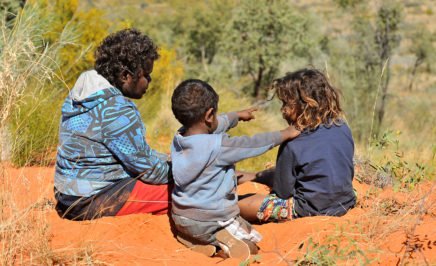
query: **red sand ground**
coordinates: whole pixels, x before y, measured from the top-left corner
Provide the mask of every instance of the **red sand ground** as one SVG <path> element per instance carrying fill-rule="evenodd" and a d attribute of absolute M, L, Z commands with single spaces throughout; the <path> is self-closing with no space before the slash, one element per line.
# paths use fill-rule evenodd
<path fill-rule="evenodd" d="M 393 192 L 391 188 L 382 190 L 354 182 L 360 198 L 358 206 L 342 217 L 313 217 L 277 224 L 254 225 L 264 238 L 259 245 L 261 249 L 253 264 L 272 265 L 288 265 L 303 257 L 309 241 L 321 243 L 320 250 L 329 244 L 329 258 L 340 264 L 352 265 L 360 264 L 358 259 L 344 260 L 336 259 L 346 252 L 362 250 L 371 261 L 371 265 L 399 265 L 403 263 L 415 265 L 436 265 L 436 213 L 435 206 L 436 194 L 433 182 L 422 184 L 410 193 Z M 7 168 L 5 180 L 9 180 L 13 195 L 17 196 L 16 202 L 23 208 L 39 201 L 46 207 L 38 209 L 46 213 L 49 226 L 52 250 L 62 255 L 86 248 L 95 264 L 127 265 L 238 265 L 239 261 L 235 259 L 209 258 L 191 251 L 176 241 L 171 232 L 167 216 L 135 215 L 114 218 L 110 217 L 93 221 L 73 222 L 59 218 L 53 208 L 53 168 L 23 168 L 19 169 Z M 251 192 L 267 192 L 262 185 L 251 183 L 242 185 L 239 189 L 240 194 Z M 339 251 L 334 253 L 335 244 L 339 244 Z"/>

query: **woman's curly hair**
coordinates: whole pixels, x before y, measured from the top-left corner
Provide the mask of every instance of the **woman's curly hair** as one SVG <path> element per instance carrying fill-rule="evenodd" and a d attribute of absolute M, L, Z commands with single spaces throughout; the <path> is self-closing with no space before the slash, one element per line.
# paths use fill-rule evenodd
<path fill-rule="evenodd" d="M 95 52 L 95 70 L 112 84 L 121 89 L 120 75 L 123 71 L 127 71 L 133 74 L 134 79 L 138 78 L 138 74 L 141 69 L 148 73 L 147 65 L 151 62 L 155 61 L 159 56 L 157 51 L 157 47 L 149 37 L 141 33 L 139 30 L 131 28 L 132 29 L 125 29 L 111 34 L 104 39 Z"/>
<path fill-rule="evenodd" d="M 341 124 L 345 122 L 345 117 L 339 101 L 339 91 L 331 85 L 326 77 L 321 71 L 314 69 L 303 69 L 291 73 L 287 73 L 284 77 L 274 80 L 272 86 L 276 93 L 279 99 L 283 102 L 283 106 L 291 109 L 296 115 L 296 121 L 292 121 L 295 127 L 300 130 L 308 129 L 312 130 L 323 124 L 330 127 L 333 123 L 337 125 Z"/>

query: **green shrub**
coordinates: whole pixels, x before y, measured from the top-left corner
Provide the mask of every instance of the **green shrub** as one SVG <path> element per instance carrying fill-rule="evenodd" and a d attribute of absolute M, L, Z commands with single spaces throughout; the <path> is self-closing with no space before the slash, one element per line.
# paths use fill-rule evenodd
<path fill-rule="evenodd" d="M 300 250 L 306 247 L 304 256 L 295 260 L 295 265 L 337 265 L 343 263 L 352 261 L 354 262 L 358 262 L 358 265 L 369 265 L 375 262 L 375 259 L 371 259 L 360 246 L 359 239 L 346 233 L 350 228 L 345 229 L 343 226 L 335 228 L 337 229 L 321 241 L 315 241 L 311 236 L 307 241 L 300 244 L 299 248 Z"/>
<path fill-rule="evenodd" d="M 434 179 L 435 173 L 434 155 L 426 161 L 422 162 L 417 162 L 409 160 L 405 157 L 405 153 L 401 149 L 398 138 L 401 134 L 400 130 L 396 132 L 389 130 L 384 132 L 382 136 L 372 142 L 370 151 L 372 159 L 371 165 L 376 169 L 378 176 L 386 176 L 393 181 L 394 188 L 399 189 L 413 189 L 419 182 Z"/>

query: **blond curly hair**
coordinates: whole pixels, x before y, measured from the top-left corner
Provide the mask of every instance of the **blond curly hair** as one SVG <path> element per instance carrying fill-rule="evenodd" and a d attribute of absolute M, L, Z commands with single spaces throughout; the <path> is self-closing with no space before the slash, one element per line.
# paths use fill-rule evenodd
<path fill-rule="evenodd" d="M 345 122 L 345 115 L 340 105 L 339 96 L 339 91 L 331 85 L 326 76 L 320 71 L 316 69 L 303 69 L 291 73 L 287 73 L 284 77 L 273 80 L 272 87 L 283 104 L 282 108 L 287 108 L 293 112 L 295 119 L 289 121 L 289 117 L 286 117 L 288 121 L 293 124 L 297 129 L 302 130 L 308 129 L 311 130 L 315 129 L 322 124 L 329 126 L 333 124 L 339 125 Z"/>

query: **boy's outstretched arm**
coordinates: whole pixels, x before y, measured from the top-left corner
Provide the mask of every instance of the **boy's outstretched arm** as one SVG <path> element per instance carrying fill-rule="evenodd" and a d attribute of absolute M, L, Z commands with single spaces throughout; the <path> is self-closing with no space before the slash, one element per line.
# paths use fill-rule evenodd
<path fill-rule="evenodd" d="M 225 113 L 218 116 L 218 126 L 216 130 L 213 132 L 216 134 L 223 133 L 236 126 L 237 126 L 239 120 L 240 121 L 249 121 L 255 118 L 254 114 L 253 113 L 258 109 L 253 107 L 244 110 L 233 112 Z"/>
<path fill-rule="evenodd" d="M 257 134 L 253 136 L 247 136 L 231 137 L 226 134 L 222 137 L 221 149 L 220 154 L 217 159 L 217 163 L 220 165 L 225 166 L 234 164 L 242 160 L 260 155 L 287 140 L 297 137 L 301 133 L 294 128 L 296 127 L 290 126 L 284 130 Z"/>

